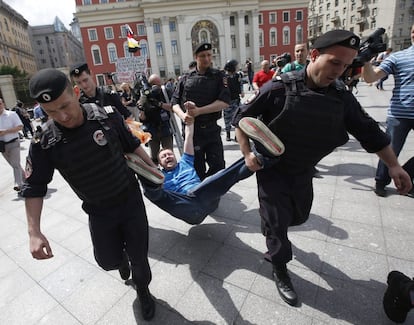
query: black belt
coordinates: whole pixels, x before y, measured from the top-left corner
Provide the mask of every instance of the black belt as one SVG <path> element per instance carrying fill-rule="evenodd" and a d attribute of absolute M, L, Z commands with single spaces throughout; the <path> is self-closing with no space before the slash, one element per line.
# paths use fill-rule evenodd
<path fill-rule="evenodd" d="M 195 123 L 195 127 L 198 128 L 204 129 L 209 128 L 214 126 L 218 126 L 217 125 L 216 121 L 207 121 L 205 122 Z"/>
<path fill-rule="evenodd" d="M 8 144 L 9 144 L 17 140 L 19 138 L 15 138 L 9 141 L 6 141 L 3 143 Z"/>

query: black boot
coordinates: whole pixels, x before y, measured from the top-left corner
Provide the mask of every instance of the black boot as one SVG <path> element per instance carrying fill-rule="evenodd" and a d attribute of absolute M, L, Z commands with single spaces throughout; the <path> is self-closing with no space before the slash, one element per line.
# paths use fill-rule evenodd
<path fill-rule="evenodd" d="M 138 289 L 137 287 L 137 293 L 140 303 L 141 307 L 141 311 L 143 319 L 147 321 L 151 320 L 154 317 L 155 313 L 155 302 L 148 288 L 142 289 Z"/>
<path fill-rule="evenodd" d="M 231 131 L 226 131 L 226 141 L 231 141 L 230 132 Z"/>
<path fill-rule="evenodd" d="M 386 315 L 387 314 L 388 318 L 395 322 L 399 323 L 403 323 L 406 319 L 407 314 L 414 306 L 414 281 L 404 274 L 400 272 L 396 271 L 391 271 L 388 275 L 387 281 L 388 287 L 384 295 L 383 300 L 383 304 Z"/>
<path fill-rule="evenodd" d="M 274 264 L 272 274 L 274 278 L 278 292 L 281 297 L 284 301 L 290 305 L 294 306 L 297 304 L 298 298 L 293 286 L 289 275 L 287 269 L 286 265 L 275 266 Z"/>

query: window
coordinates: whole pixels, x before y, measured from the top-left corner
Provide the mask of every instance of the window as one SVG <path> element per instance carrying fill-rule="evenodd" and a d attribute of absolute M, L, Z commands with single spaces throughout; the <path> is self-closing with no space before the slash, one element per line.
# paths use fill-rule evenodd
<path fill-rule="evenodd" d="M 289 27 L 285 26 L 283 29 L 283 45 L 289 45 L 290 43 L 290 31 Z"/>
<path fill-rule="evenodd" d="M 258 21 L 259 25 L 262 25 L 263 23 L 263 14 L 261 13 L 259 14 L 258 15 Z"/>
<path fill-rule="evenodd" d="M 355 10 L 356 4 L 354 3 L 351 4 L 351 9 L 352 11 Z"/>
<path fill-rule="evenodd" d="M 181 70 L 179 65 L 175 65 L 177 66 L 174 66 L 174 72 L 176 76 L 179 76 L 181 74 Z"/>
<path fill-rule="evenodd" d="M 269 13 L 269 22 L 270 24 L 274 24 L 276 23 L 276 19 L 277 15 L 276 17 L 276 12 L 273 12 Z"/>
<path fill-rule="evenodd" d="M 231 46 L 232 48 L 236 48 L 236 35 L 232 34 L 231 37 Z"/>
<path fill-rule="evenodd" d="M 118 57 L 117 56 L 117 52 L 115 44 L 111 43 L 109 43 L 107 47 L 108 53 L 109 62 L 111 63 L 115 63 L 116 62 Z"/>
<path fill-rule="evenodd" d="M 140 55 L 143 57 L 148 57 L 148 50 L 146 40 L 142 40 L 141 42 L 140 40 L 140 46 L 141 50 L 140 51 Z"/>
<path fill-rule="evenodd" d="M 329 1 L 326 5 L 326 10 L 330 10 L 330 5 L 331 5 Z"/>
<path fill-rule="evenodd" d="M 99 46 L 95 45 L 93 46 L 92 47 L 92 56 L 94 65 L 101 65 L 102 63 L 102 59 L 100 50 Z"/>
<path fill-rule="evenodd" d="M 105 84 L 104 76 L 101 73 L 100 75 L 96 75 L 97 81 L 97 85 L 100 86 L 104 86 Z"/>
<path fill-rule="evenodd" d="M 176 31 L 176 22 L 174 21 L 169 21 L 169 28 L 170 32 L 172 32 Z"/>
<path fill-rule="evenodd" d="M 376 27 L 376 22 L 374 19 L 372 22 L 371 20 L 370 27 L 371 29 L 375 29 Z"/>
<path fill-rule="evenodd" d="M 177 40 L 172 40 L 171 43 L 172 54 L 175 55 L 179 54 L 178 53 L 178 47 Z"/>
<path fill-rule="evenodd" d="M 404 0 L 400 0 L 399 7 L 401 9 L 405 9 L 406 1 Z"/>
<path fill-rule="evenodd" d="M 404 14 L 402 14 L 404 13 L 400 14 L 398 19 L 398 23 L 400 23 L 400 24 L 404 22 Z"/>
<path fill-rule="evenodd" d="M 373 8 L 372 11 L 372 16 L 376 16 L 377 14 L 377 8 Z"/>
<path fill-rule="evenodd" d="M 263 35 L 263 30 L 260 29 L 259 32 L 259 47 L 263 47 L 264 46 Z"/>
<path fill-rule="evenodd" d="M 234 16 L 230 16 L 230 26 L 235 26 L 235 17 Z"/>
<path fill-rule="evenodd" d="M 296 43 L 298 44 L 303 43 L 303 30 L 302 26 L 298 25 L 296 28 Z"/>
<path fill-rule="evenodd" d="M 154 33 L 161 33 L 160 24 L 161 23 L 155 22 L 153 24 Z"/>
<path fill-rule="evenodd" d="M 160 41 L 156 42 L 156 55 L 159 56 L 163 56 L 163 50 L 162 43 L 163 42 Z"/>
<path fill-rule="evenodd" d="M 270 46 L 275 46 L 277 45 L 277 41 L 276 30 L 275 28 L 271 28 L 269 32 L 269 40 Z"/>
<path fill-rule="evenodd" d="M 352 24 L 356 23 L 355 22 L 355 15 L 352 15 L 350 18 L 351 25 Z"/>
<path fill-rule="evenodd" d="M 330 19 L 330 14 L 328 14 L 330 13 L 326 14 L 326 21 L 329 21 Z"/>
<path fill-rule="evenodd" d="M 138 24 L 137 27 L 137 33 L 139 36 L 143 36 L 146 35 L 146 28 L 144 24 Z"/>
<path fill-rule="evenodd" d="M 121 36 L 122 38 L 126 38 L 127 36 L 127 31 L 128 33 L 127 28 L 125 25 L 122 25 L 120 26 L 121 30 Z"/>
<path fill-rule="evenodd" d="M 110 39 L 114 39 L 113 28 L 111 27 L 105 27 L 104 29 L 105 37 L 107 40 Z"/>
<path fill-rule="evenodd" d="M 133 53 L 129 52 L 129 49 L 127 41 L 126 43 L 125 41 L 123 45 L 124 53 L 124 57 L 132 57 L 134 56 Z"/>
<path fill-rule="evenodd" d="M 290 12 L 286 11 L 284 11 L 283 14 L 283 22 L 289 22 L 290 20 Z"/>
<path fill-rule="evenodd" d="M 346 14 L 346 7 L 344 7 L 343 10 L 343 14 Z"/>
<path fill-rule="evenodd" d="M 303 19 L 303 12 L 302 10 L 298 10 L 297 12 L 296 10 L 296 21 L 302 21 Z"/>
<path fill-rule="evenodd" d="M 165 67 L 160 67 L 159 69 L 160 73 L 160 77 L 162 78 L 165 78 L 166 76 L 166 72 Z"/>
<path fill-rule="evenodd" d="M 92 1 L 90 0 L 83 0 L 83 5 L 91 5 L 92 3 Z"/>
<path fill-rule="evenodd" d="M 38 40 L 36 41 L 37 45 L 41 45 L 42 41 L 41 43 L 41 40 Z"/>
<path fill-rule="evenodd" d="M 89 42 L 90 41 L 96 41 L 98 40 L 97 33 L 96 29 L 88 29 Z"/>
<path fill-rule="evenodd" d="M 339 0 L 335 0 L 335 6 L 336 8 L 339 4 Z"/>
<path fill-rule="evenodd" d="M 250 40 L 249 33 L 246 33 L 245 36 L 245 47 L 250 47 Z"/>
<path fill-rule="evenodd" d="M 104 4 L 108 3 L 108 0 L 100 0 L 100 4 Z"/>
<path fill-rule="evenodd" d="M 245 25 L 249 25 L 249 17 L 250 16 L 246 15 L 244 17 L 244 23 Z"/>

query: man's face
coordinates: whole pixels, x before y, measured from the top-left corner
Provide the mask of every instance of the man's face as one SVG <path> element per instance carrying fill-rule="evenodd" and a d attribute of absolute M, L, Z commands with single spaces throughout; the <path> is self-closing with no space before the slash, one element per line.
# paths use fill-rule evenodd
<path fill-rule="evenodd" d="M 263 62 L 262 67 L 263 71 L 268 72 L 270 69 L 270 63 L 268 62 L 264 63 Z"/>
<path fill-rule="evenodd" d="M 210 50 L 206 50 L 196 54 L 196 58 L 197 66 L 198 70 L 205 70 L 211 66 L 212 58 L 212 51 Z"/>
<path fill-rule="evenodd" d="M 85 71 L 84 71 L 78 76 L 74 76 L 72 77 L 76 85 L 89 97 L 94 97 L 95 95 L 96 89 L 96 85 L 91 75 L 89 74 Z"/>
<path fill-rule="evenodd" d="M 298 63 L 303 64 L 305 64 L 308 53 L 307 48 L 305 44 L 298 44 L 296 45 L 295 46 L 295 59 Z"/>
<path fill-rule="evenodd" d="M 81 125 L 84 119 L 82 110 L 79 102 L 75 92 L 70 90 L 66 89 L 57 99 L 51 102 L 46 103 L 42 103 L 42 107 L 49 117 L 61 125 L 67 128 L 75 128 Z"/>
<path fill-rule="evenodd" d="M 167 171 L 171 170 L 175 168 L 177 164 L 177 160 L 173 151 L 169 149 L 161 150 L 158 156 L 159 163 L 163 169 L 167 170 Z"/>
<path fill-rule="evenodd" d="M 316 49 L 312 49 L 310 57 L 311 57 L 311 62 L 307 69 L 308 80 L 310 88 L 323 88 L 329 85 L 342 75 L 346 68 L 350 65 L 357 54 L 357 50 L 338 45 L 325 49 L 321 52 Z"/>

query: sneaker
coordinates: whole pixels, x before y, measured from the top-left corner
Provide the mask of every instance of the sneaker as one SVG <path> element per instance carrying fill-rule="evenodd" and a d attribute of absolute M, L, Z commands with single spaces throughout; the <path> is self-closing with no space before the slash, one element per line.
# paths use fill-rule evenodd
<path fill-rule="evenodd" d="M 254 141 L 256 148 L 260 153 L 265 154 L 267 153 L 270 156 L 279 156 L 283 153 L 285 149 L 284 145 L 280 139 L 261 121 L 255 118 L 249 117 L 244 117 L 239 122 L 239 127 L 248 137 Z M 261 149 L 265 150 L 262 153 Z"/>
<path fill-rule="evenodd" d="M 156 168 L 151 166 L 146 163 L 137 155 L 133 153 L 126 153 L 125 155 L 127 164 L 134 172 L 154 184 L 161 185 L 164 181 L 164 176 L 162 172 Z"/>
<path fill-rule="evenodd" d="M 382 197 L 386 197 L 387 195 L 387 193 L 385 189 L 385 185 L 384 185 L 377 183 L 376 183 L 374 192 L 375 192 L 376 195 Z"/>

